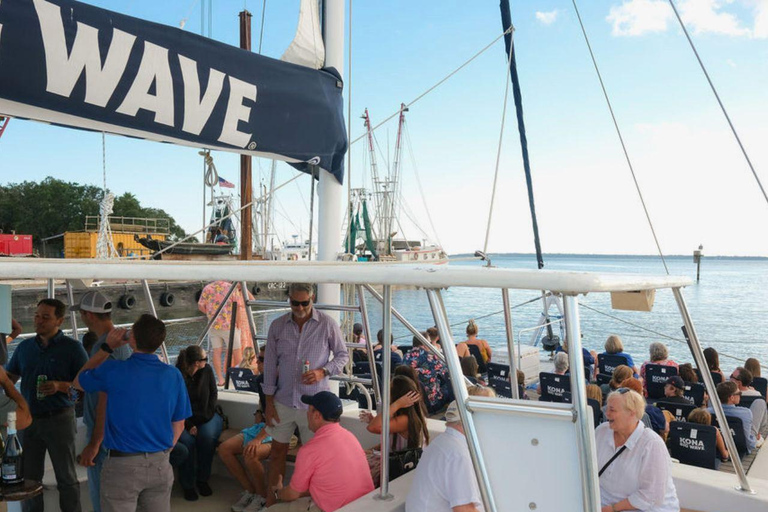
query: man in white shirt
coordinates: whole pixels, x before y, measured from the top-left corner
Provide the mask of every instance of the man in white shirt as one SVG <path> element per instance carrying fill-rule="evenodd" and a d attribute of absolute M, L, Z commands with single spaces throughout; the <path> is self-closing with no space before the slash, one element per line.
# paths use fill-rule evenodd
<path fill-rule="evenodd" d="M 730 377 L 730 381 L 736 384 L 742 396 L 750 396 L 763 397 L 760 393 L 751 386 L 753 379 L 752 373 L 743 367 L 737 367 Z M 750 406 L 753 417 L 753 429 L 758 435 L 768 424 L 768 414 L 766 414 L 766 401 L 763 399 L 755 399 Z M 762 442 L 758 438 L 758 444 L 762 445 Z"/>
<path fill-rule="evenodd" d="M 426 448 L 415 471 L 415 475 L 406 502 L 406 512 L 484 512 L 479 490 L 457 405 L 454 400 L 449 406 L 446 412 L 446 431 L 433 440 Z"/>

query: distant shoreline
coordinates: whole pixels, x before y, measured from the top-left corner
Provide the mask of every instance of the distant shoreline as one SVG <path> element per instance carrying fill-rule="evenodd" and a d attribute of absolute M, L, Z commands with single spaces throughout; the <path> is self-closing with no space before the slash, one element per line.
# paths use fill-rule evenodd
<path fill-rule="evenodd" d="M 658 255 L 649 254 L 639 255 L 617 254 L 589 254 L 567 253 L 545 253 L 543 258 L 568 258 L 573 257 L 592 258 L 599 259 L 597 258 L 642 259 L 659 259 Z M 768 257 L 754 256 L 739 256 L 709 255 L 705 254 L 702 258 L 713 260 L 739 260 L 744 261 L 749 260 L 764 261 L 768 261 Z M 530 257 L 535 258 L 535 253 L 489 253 L 488 256 L 492 259 L 495 257 Z M 664 257 L 668 259 L 692 259 L 692 254 L 684 255 L 665 255 Z M 459 253 L 457 254 L 450 254 L 448 258 L 472 257 L 475 253 Z"/>

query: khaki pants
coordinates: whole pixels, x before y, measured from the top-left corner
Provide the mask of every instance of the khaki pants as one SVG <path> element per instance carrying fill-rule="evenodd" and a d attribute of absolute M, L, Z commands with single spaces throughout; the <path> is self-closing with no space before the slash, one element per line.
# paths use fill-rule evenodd
<path fill-rule="evenodd" d="M 101 474 L 101 507 L 103 512 L 134 512 L 138 511 L 155 512 L 170 512 L 170 498 L 172 485 L 174 480 L 173 471 L 169 461 L 169 450 L 163 452 L 125 457 L 114 457 L 108 456 L 104 463 Z"/>
<path fill-rule="evenodd" d="M 318 506 L 313 503 L 310 497 L 303 497 L 291 502 L 280 503 L 273 505 L 267 509 L 267 512 L 323 512 Z"/>

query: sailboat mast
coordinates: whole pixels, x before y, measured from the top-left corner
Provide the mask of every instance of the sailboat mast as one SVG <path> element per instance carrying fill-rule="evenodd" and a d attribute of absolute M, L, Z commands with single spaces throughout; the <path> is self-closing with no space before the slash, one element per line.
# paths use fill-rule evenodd
<path fill-rule="evenodd" d="M 391 246 L 391 234 L 394 230 L 394 224 L 398 211 L 399 189 L 399 182 L 402 147 L 402 137 L 405 119 L 404 113 L 408 111 L 404 103 L 401 103 L 393 164 L 392 169 L 390 197 L 390 216 L 388 220 L 388 225 L 387 238 Z"/>

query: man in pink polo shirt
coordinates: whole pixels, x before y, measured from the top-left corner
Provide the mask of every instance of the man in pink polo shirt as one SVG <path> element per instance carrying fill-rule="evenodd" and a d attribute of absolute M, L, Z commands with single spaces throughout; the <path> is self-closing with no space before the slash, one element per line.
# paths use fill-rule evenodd
<path fill-rule="evenodd" d="M 307 511 L 312 512 L 332 512 L 368 493 L 374 489 L 365 453 L 355 436 L 340 425 L 339 420 L 343 410 L 340 398 L 328 391 L 322 391 L 314 395 L 303 395 L 301 401 L 309 406 L 307 416 L 309 428 L 315 436 L 298 451 L 294 473 L 288 486 L 283 486 L 281 476 L 273 490 L 275 498 L 283 502 L 269 507 L 269 512 Z"/>

